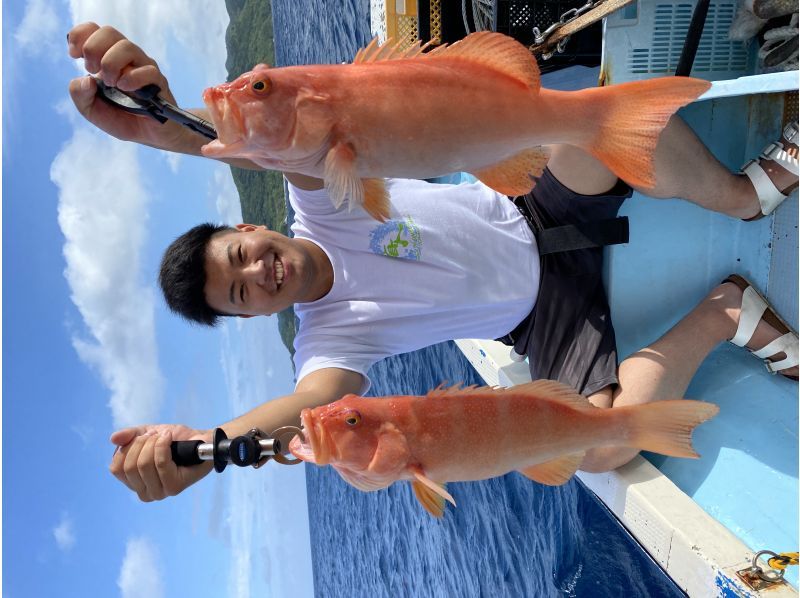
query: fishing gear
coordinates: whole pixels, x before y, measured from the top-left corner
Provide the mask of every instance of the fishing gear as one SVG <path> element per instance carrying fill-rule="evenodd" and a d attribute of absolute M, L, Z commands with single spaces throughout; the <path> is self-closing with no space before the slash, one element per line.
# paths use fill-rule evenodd
<path fill-rule="evenodd" d="M 114 87 L 106 85 L 102 80 L 96 78 L 97 88 L 97 96 L 107 103 L 115 107 L 134 114 L 148 116 L 163 124 L 169 120 L 176 122 L 211 140 L 217 139 L 217 132 L 211 123 L 189 112 L 182 109 L 159 97 L 160 88 L 153 84 L 145 86 L 132 92 L 126 92 Z"/>
<path fill-rule="evenodd" d="M 256 428 L 252 429 L 244 435 L 229 439 L 222 428 L 215 428 L 212 442 L 206 443 L 201 440 L 183 441 L 173 441 L 171 445 L 172 460 L 179 466 L 186 466 L 199 464 L 205 461 L 213 461 L 215 471 L 221 473 L 229 463 L 242 467 L 250 465 L 258 469 L 271 458 L 278 463 L 285 465 L 296 465 L 302 460 L 287 458 L 282 452 L 283 445 L 296 435 L 302 435 L 301 429 L 294 426 L 285 426 L 277 429 L 269 435 Z"/>

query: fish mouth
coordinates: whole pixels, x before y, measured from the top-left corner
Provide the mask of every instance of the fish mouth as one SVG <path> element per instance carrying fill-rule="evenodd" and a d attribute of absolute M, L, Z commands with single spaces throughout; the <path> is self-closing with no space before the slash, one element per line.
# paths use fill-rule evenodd
<path fill-rule="evenodd" d="M 244 119 L 238 106 L 228 98 L 230 91 L 221 88 L 224 86 L 206 88 L 203 93 L 203 99 L 211 119 L 217 132 L 217 140 L 210 143 L 205 147 L 222 148 L 241 143 L 244 139 Z"/>
<path fill-rule="evenodd" d="M 318 465 L 327 465 L 330 461 L 330 443 L 327 437 L 327 434 L 319 421 L 315 421 L 311 409 L 304 409 L 301 413 L 302 435 L 295 436 L 291 441 L 289 445 L 289 451 L 297 458 L 310 463 L 314 463 Z"/>

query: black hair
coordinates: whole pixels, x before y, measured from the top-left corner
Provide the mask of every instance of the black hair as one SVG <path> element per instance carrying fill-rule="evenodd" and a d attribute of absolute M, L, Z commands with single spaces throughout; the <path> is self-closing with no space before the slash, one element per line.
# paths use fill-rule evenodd
<path fill-rule="evenodd" d="M 166 250 L 162 258 L 158 280 L 169 309 L 189 321 L 213 327 L 218 324 L 220 316 L 228 315 L 217 311 L 208 305 L 205 295 L 206 274 L 205 267 L 207 247 L 212 237 L 220 233 L 237 230 L 229 226 L 204 223 L 194 227 L 174 240 Z"/>

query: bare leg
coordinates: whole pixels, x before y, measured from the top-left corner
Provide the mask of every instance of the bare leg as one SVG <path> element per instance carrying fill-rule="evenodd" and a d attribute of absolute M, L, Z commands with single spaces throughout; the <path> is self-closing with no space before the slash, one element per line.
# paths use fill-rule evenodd
<path fill-rule="evenodd" d="M 749 218 L 760 212 L 759 203 L 754 189 L 748 178 L 740 174 L 733 174 L 714 157 L 680 117 L 673 116 L 661 134 L 654 156 L 654 162 L 657 185 L 654 189 L 636 189 L 644 194 L 656 198 L 684 198 L 704 208 L 738 218 Z M 554 146 L 548 166 L 556 178 L 567 187 L 579 193 L 589 195 L 602 194 L 613 187 L 617 179 L 613 173 L 594 157 L 573 146 Z M 780 189 L 790 182 L 792 175 L 781 168 L 767 168 L 767 173 Z"/>
<path fill-rule="evenodd" d="M 620 384 L 611 397 L 611 407 L 640 404 L 659 400 L 682 398 L 691 380 L 705 357 L 721 342 L 733 337 L 737 328 L 743 292 L 735 284 L 728 283 L 717 287 L 681 321 L 656 342 L 632 355 L 621 364 L 619 370 Z M 581 468 L 585 471 L 598 472 L 614 469 L 628 462 L 637 454 L 638 450 L 625 447 L 604 447 L 588 451 Z M 761 347 L 779 336 L 778 332 L 762 320 L 759 324 L 751 342 L 752 347 Z M 597 406 L 608 407 L 609 389 L 588 398 Z M 797 374 L 797 367 L 784 371 L 793 375 Z"/>

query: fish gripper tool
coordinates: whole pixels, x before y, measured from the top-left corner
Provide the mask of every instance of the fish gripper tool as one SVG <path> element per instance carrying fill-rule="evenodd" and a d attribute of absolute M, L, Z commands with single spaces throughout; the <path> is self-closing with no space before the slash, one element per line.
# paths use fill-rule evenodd
<path fill-rule="evenodd" d="M 209 122 L 192 113 L 182 109 L 165 100 L 158 95 L 161 91 L 159 87 L 151 84 L 132 92 L 125 92 L 115 87 L 107 85 L 99 78 L 94 78 L 97 85 L 97 96 L 108 104 L 127 112 L 152 118 L 163 124 L 169 120 L 177 123 L 211 140 L 217 139 L 217 133 L 213 125 Z"/>
<path fill-rule="evenodd" d="M 283 443 L 288 441 L 296 435 L 302 435 L 300 428 L 293 426 L 286 426 L 276 429 L 270 436 L 255 427 L 244 435 L 229 439 L 222 428 L 215 428 L 212 442 L 207 443 L 200 440 L 184 441 L 173 441 L 171 445 L 172 459 L 179 467 L 199 464 L 205 461 L 213 461 L 215 471 L 221 473 L 229 463 L 242 467 L 251 465 L 255 468 L 262 467 L 270 458 L 283 465 L 294 465 L 300 463 L 300 459 L 287 458 L 282 452 Z"/>

